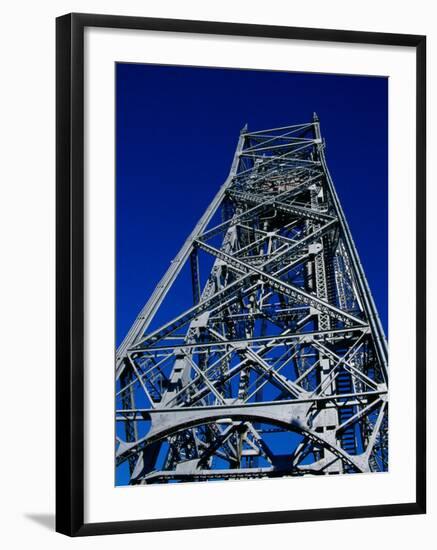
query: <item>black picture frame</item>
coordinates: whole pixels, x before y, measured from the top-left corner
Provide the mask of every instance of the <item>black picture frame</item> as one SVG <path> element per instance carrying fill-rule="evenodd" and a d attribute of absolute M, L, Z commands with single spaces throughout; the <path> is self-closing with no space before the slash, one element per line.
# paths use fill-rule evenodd
<path fill-rule="evenodd" d="M 426 353 L 426 210 L 425 206 L 426 152 L 426 36 L 243 24 L 74 13 L 56 19 L 56 147 L 57 213 L 56 268 L 57 272 L 56 309 L 56 531 L 71 536 L 77 536 L 250 525 L 418 514 L 426 512 L 426 379 L 425 375 Z M 85 27 L 98 27 L 222 35 L 400 46 L 414 48 L 416 53 L 416 167 L 416 325 L 417 329 L 416 366 L 416 497 L 415 502 L 336 508 L 188 517 L 97 523 L 84 523 L 84 361 L 84 292 L 84 31 Z"/>

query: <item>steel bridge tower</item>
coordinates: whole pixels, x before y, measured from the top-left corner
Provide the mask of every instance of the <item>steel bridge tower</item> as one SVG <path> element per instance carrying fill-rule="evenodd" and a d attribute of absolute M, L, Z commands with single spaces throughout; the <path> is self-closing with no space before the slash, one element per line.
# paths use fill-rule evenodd
<path fill-rule="evenodd" d="M 388 414 L 387 343 L 347 222 L 327 167 L 318 118 L 314 115 L 313 122 L 254 132 L 242 129 L 229 176 L 166 272 L 117 351 L 116 364 L 116 465 L 127 473 L 130 484 L 140 484 L 386 471 L 388 467 Z M 190 305 L 164 323 L 152 328 L 152 319 L 168 298 L 185 268 L 191 272 Z"/>

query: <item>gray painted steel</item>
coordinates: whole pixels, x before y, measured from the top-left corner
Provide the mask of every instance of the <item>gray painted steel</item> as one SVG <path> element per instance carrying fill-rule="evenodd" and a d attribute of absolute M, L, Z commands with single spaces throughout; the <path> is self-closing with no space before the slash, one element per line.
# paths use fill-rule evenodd
<path fill-rule="evenodd" d="M 166 272 L 117 351 L 116 368 L 117 387 L 116 414 L 117 430 L 116 467 L 128 468 L 130 484 L 138 484 L 387 471 L 388 467 L 388 356 L 386 340 L 354 242 L 327 167 L 318 117 L 309 123 L 253 132 L 242 130 L 228 178 Z M 155 315 L 184 269 L 190 270 L 193 305 L 161 325 L 149 330 Z"/>

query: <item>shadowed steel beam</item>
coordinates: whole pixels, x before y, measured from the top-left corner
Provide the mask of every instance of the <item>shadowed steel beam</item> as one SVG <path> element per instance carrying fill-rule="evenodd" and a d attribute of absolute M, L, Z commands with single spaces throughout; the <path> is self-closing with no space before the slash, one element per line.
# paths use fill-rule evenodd
<path fill-rule="evenodd" d="M 361 293 L 363 299 L 367 310 L 369 321 L 372 327 L 375 340 L 378 351 L 383 366 L 386 382 L 388 377 L 388 352 L 387 343 L 377 310 L 357 251 L 347 222 L 327 165 L 324 152 L 325 146 L 321 138 L 320 125 L 318 117 L 314 115 L 314 124 L 316 136 L 321 143 L 318 146 L 318 151 L 323 168 L 326 175 L 327 182 L 336 208 L 339 215 L 339 222 L 343 229 L 347 246 L 354 264 Z"/>

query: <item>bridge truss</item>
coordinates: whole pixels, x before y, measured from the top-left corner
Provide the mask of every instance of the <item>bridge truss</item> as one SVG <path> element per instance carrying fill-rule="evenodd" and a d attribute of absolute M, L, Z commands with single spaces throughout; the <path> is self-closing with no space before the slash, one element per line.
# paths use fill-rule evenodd
<path fill-rule="evenodd" d="M 116 352 L 116 468 L 125 468 L 130 484 L 141 484 L 387 471 L 388 465 L 388 407 L 387 344 L 362 267 L 326 163 L 319 122 L 316 115 L 310 123 L 252 132 L 242 129 L 229 176 L 186 241 Z M 154 318 L 185 268 L 191 272 L 192 304 L 161 325 L 151 328 Z"/>

